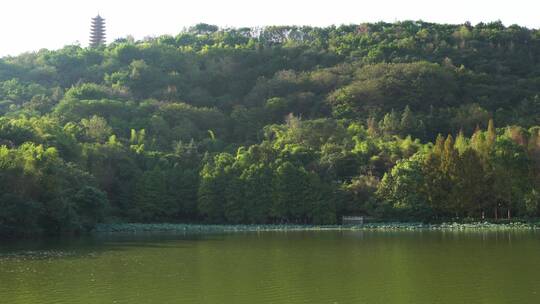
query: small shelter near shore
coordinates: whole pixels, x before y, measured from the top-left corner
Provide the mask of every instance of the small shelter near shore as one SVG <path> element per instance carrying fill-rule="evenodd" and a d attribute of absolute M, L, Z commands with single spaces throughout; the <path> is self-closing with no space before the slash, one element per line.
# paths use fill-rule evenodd
<path fill-rule="evenodd" d="M 364 216 L 343 216 L 342 219 L 342 225 L 362 225 L 370 220 L 372 220 L 372 218 Z"/>

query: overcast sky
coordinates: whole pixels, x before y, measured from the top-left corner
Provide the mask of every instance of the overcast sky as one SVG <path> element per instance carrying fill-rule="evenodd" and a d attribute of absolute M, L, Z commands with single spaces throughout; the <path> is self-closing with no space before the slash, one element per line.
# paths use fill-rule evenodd
<path fill-rule="evenodd" d="M 90 19 L 99 12 L 106 20 L 108 41 L 131 35 L 137 39 L 164 34 L 176 34 L 183 28 L 201 22 L 225 26 L 304 25 L 316 25 L 320 26 L 382 21 L 417 20 L 446 23 L 461 23 L 468 21 L 474 23 L 500 20 L 506 25 L 517 24 L 531 28 L 540 28 L 540 0 L 444 0 L 329 0 L 325 1 L 313 0 L 199 0 L 195 1 L 183 0 L 146 0 L 1 0 L 0 5 L 0 56 L 18 54 L 22 52 L 39 50 L 41 48 L 56 49 L 68 44 L 80 43 L 84 47 L 88 42 Z"/>

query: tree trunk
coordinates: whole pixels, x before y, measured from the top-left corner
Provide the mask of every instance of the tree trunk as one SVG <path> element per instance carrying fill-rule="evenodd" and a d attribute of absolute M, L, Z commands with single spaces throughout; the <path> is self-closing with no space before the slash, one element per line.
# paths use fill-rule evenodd
<path fill-rule="evenodd" d="M 510 221 L 511 217 L 511 212 L 510 208 L 508 208 L 507 213 L 507 217 Z"/>
<path fill-rule="evenodd" d="M 494 210 L 495 220 L 498 220 L 498 209 L 496 206 Z"/>

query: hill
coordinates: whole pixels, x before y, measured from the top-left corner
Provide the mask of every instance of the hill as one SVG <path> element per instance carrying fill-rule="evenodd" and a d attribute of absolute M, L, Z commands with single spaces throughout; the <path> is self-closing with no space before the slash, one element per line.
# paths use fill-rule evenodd
<path fill-rule="evenodd" d="M 335 224 L 341 215 L 366 214 L 382 218 L 434 221 L 451 218 L 488 218 L 538 216 L 540 197 L 540 31 L 497 23 L 452 25 L 409 21 L 320 28 L 280 26 L 224 29 L 201 23 L 175 36 L 163 36 L 137 41 L 123 38 L 101 48 L 83 48 L 71 45 L 55 51 L 46 50 L 0 59 L 0 235 L 8 236 L 84 232 L 103 221 L 249 223 L 298 223 Z"/>

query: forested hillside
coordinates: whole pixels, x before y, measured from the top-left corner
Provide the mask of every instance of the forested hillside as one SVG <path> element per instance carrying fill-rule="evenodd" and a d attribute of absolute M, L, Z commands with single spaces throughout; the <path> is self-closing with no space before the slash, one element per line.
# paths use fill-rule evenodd
<path fill-rule="evenodd" d="M 0 59 L 0 235 L 7 236 L 84 232 L 99 222 L 304 223 L 327 224 L 337 223 L 342 215 L 368 215 L 384 219 L 436 221 L 445 219 L 528 217 L 539 216 L 540 193 L 540 31 L 498 23 L 451 25 L 411 21 L 326 27 L 280 27 L 223 29 L 202 23 L 173 36 L 163 36 L 136 41 L 127 37 L 100 48 L 68 46 L 56 51 L 47 50 Z"/>

